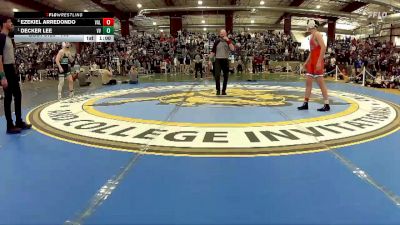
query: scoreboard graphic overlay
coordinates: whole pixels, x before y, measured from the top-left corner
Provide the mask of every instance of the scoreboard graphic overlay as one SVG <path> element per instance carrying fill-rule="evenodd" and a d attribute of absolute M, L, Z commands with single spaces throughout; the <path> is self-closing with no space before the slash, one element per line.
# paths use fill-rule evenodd
<path fill-rule="evenodd" d="M 16 20 L 15 23 L 15 42 L 81 42 L 114 42 L 114 14 L 107 12 L 57 12 L 53 13 L 41 12 L 15 12 L 14 16 Z"/>

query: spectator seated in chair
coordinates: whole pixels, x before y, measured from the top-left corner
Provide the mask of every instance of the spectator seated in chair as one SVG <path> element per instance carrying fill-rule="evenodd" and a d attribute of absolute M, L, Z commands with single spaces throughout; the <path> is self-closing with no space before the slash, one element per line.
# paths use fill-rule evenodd
<path fill-rule="evenodd" d="M 101 75 L 102 80 L 102 84 L 105 85 L 116 85 L 117 83 L 118 82 L 114 79 L 112 79 L 113 76 L 111 70 L 105 69 L 101 69 L 99 70 Z"/>
<path fill-rule="evenodd" d="M 131 66 L 131 68 L 129 72 L 129 84 L 138 84 L 138 70 L 135 66 Z"/>
<path fill-rule="evenodd" d="M 340 74 L 338 74 L 338 79 L 341 80 L 345 80 L 347 83 L 350 79 L 345 68 L 344 68 L 342 69 Z"/>
<path fill-rule="evenodd" d="M 277 65 L 274 69 L 275 72 L 282 72 L 283 71 L 283 67 L 279 65 Z"/>
<path fill-rule="evenodd" d="M 89 74 L 82 73 L 82 71 L 81 69 L 81 73 L 78 74 L 78 78 L 77 78 L 79 82 L 79 84 L 81 87 L 88 86 L 92 83 L 89 81 L 88 80 Z"/>
<path fill-rule="evenodd" d="M 370 86 L 373 87 L 378 88 L 382 88 L 383 86 L 383 75 L 378 75 L 373 81 Z"/>

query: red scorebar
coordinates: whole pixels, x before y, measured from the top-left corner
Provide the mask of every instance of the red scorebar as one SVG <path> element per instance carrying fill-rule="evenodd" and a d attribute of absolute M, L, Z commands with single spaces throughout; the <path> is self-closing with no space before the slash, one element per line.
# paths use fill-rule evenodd
<path fill-rule="evenodd" d="M 114 26 L 114 19 L 112 18 L 103 18 L 103 26 Z"/>

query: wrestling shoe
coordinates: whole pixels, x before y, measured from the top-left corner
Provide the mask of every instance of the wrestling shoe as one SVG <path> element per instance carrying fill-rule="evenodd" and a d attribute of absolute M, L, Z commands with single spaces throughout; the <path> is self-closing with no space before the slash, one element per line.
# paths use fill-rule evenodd
<path fill-rule="evenodd" d="M 297 108 L 299 109 L 297 110 L 308 110 L 308 102 L 304 102 L 302 106 Z"/>
<path fill-rule="evenodd" d="M 318 109 L 317 110 L 317 111 L 324 112 L 330 111 L 330 105 L 329 104 L 325 104 L 322 108 Z"/>

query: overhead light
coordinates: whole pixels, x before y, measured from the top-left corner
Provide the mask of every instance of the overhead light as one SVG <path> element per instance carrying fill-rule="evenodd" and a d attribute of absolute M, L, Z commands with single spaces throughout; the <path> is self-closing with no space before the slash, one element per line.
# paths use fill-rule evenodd
<path fill-rule="evenodd" d="M 260 5 L 264 5 L 266 3 L 263 1 L 264 0 L 260 1 Z"/>
<path fill-rule="evenodd" d="M 158 24 L 155 22 L 153 22 L 154 27 L 156 25 Z"/>
<path fill-rule="evenodd" d="M 203 31 L 207 31 L 207 28 L 203 28 Z"/>
<path fill-rule="evenodd" d="M 203 3 L 203 1 L 199 0 L 198 3 L 198 5 L 202 5 Z"/>
<path fill-rule="evenodd" d="M 247 28 L 248 32 L 250 29 L 251 28 Z"/>
<path fill-rule="evenodd" d="M 255 21 L 253 20 L 251 20 L 252 25 Z"/>
<path fill-rule="evenodd" d="M 251 10 L 252 13 L 256 12 L 256 10 L 257 9 L 253 8 Z"/>
<path fill-rule="evenodd" d="M 85 9 L 84 12 L 88 12 L 89 11 Z"/>
<path fill-rule="evenodd" d="M 142 8 L 142 4 L 138 3 L 137 6 L 137 8 L 140 8 L 138 9 Z"/>
<path fill-rule="evenodd" d="M 164 32 L 161 28 L 160 32 L 163 33 Z"/>
<path fill-rule="evenodd" d="M 205 20 L 202 20 L 201 23 L 205 24 Z"/>
<path fill-rule="evenodd" d="M 316 8 L 319 9 L 321 8 L 321 5 L 317 5 Z"/>
<path fill-rule="evenodd" d="M 13 7 L 13 12 L 18 12 L 19 10 L 20 9 L 14 8 Z"/>

